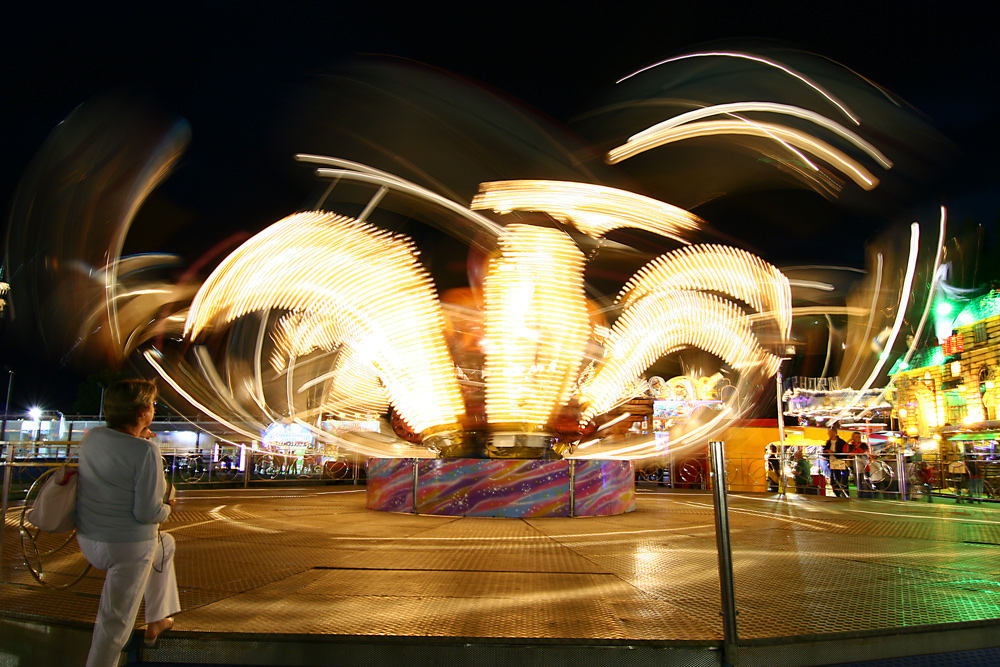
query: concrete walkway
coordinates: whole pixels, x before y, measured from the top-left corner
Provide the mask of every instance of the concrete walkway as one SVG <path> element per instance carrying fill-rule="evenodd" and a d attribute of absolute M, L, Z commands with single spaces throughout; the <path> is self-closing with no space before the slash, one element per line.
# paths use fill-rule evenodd
<path fill-rule="evenodd" d="M 339 644 L 346 664 L 348 654 L 372 657 L 374 648 L 420 646 L 486 646 L 638 647 L 651 653 L 650 664 L 721 664 L 722 625 L 712 502 L 708 492 L 639 488 L 636 512 L 618 517 L 561 519 L 479 519 L 386 514 L 365 510 L 363 488 L 331 487 L 185 491 L 178 510 L 163 528 L 177 539 L 177 569 L 183 610 L 161 648 L 139 657 L 149 661 L 198 662 L 185 656 L 216 641 L 239 661 L 253 643 L 257 657 L 267 654 L 267 645 L 299 646 L 301 662 L 245 662 L 232 664 L 308 664 L 309 646 Z M 741 664 L 755 664 L 755 655 L 768 656 L 761 664 L 826 664 L 1000 645 L 1000 514 L 995 506 L 742 494 L 729 496 Z M 61 652 L 72 665 L 85 653 L 104 575 L 94 570 L 71 589 L 59 591 L 39 587 L 22 561 L 15 513 L 8 517 L 0 594 L 0 663 L 11 655 L 44 657 L 44 643 L 59 635 Z M 47 578 L 57 585 L 84 565 L 74 541 L 56 555 L 42 559 Z"/>

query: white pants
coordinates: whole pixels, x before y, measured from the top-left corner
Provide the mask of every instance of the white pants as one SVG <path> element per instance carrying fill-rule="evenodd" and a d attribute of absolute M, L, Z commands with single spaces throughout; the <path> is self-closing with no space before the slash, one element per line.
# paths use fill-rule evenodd
<path fill-rule="evenodd" d="M 145 597 L 145 619 L 147 624 L 160 620 L 180 611 L 174 566 L 175 541 L 171 535 L 162 532 L 158 538 L 140 542 L 116 543 L 99 542 L 77 535 L 82 553 L 95 569 L 107 570 L 86 667 L 115 667 L 133 629 L 141 600 Z"/>

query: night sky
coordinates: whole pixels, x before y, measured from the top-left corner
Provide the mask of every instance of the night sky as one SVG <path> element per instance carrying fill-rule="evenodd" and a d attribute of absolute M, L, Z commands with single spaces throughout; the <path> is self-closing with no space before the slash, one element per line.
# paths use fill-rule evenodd
<path fill-rule="evenodd" d="M 0 68 L 2 72 L 0 194 L 5 223 L 18 180 L 53 127 L 78 105 L 100 94 L 124 90 L 191 124 L 192 141 L 179 166 L 136 220 L 173 218 L 177 225 L 148 233 L 158 249 L 184 252 L 193 228 L 214 242 L 241 225 L 252 232 L 304 205 L 306 191 L 287 178 L 289 156 L 279 140 L 291 101 L 327 66 L 358 54 L 386 54 L 435 66 L 501 91 L 565 124 L 622 76 L 662 58 L 718 42 L 775 43 L 818 53 L 843 64 L 897 94 L 928 116 L 929 123 L 957 145 L 960 156 L 933 188 L 926 203 L 948 203 L 954 219 L 971 219 L 994 237 L 1000 199 L 996 121 L 998 51 L 993 22 L 958 3 L 767 3 L 768 9 L 749 9 L 766 3 L 659 3 L 604 3 L 599 10 L 566 3 L 483 3 L 455 9 L 427 9 L 427 3 L 288 2 L 130 4 L 113 9 L 106 3 L 6 5 L 0 21 Z M 11 411 L 42 401 L 68 411 L 80 376 L 36 357 L 29 344 L 3 340 L 3 365 L 17 371 Z M 835 220 L 827 257 L 808 257 L 859 266 L 864 242 L 872 232 L 870 221 Z M 769 247 L 766 228 L 750 245 L 766 253 Z M 773 261 L 790 259 L 787 247 L 775 246 Z"/>

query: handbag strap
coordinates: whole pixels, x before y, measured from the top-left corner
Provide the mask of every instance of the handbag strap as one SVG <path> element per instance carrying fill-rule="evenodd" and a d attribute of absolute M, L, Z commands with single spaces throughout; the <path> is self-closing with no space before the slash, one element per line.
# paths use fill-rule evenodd
<path fill-rule="evenodd" d="M 73 476 L 78 474 L 78 469 L 71 467 L 68 464 L 63 466 L 63 473 L 61 481 L 55 482 L 60 486 L 64 486 L 69 483 Z"/>

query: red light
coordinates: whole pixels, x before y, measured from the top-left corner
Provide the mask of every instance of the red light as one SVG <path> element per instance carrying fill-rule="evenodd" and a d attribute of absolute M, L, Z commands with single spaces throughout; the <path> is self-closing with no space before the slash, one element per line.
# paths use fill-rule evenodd
<path fill-rule="evenodd" d="M 963 337 L 959 334 L 954 334 L 945 339 L 941 346 L 944 356 L 950 356 L 964 352 L 964 342 Z"/>

